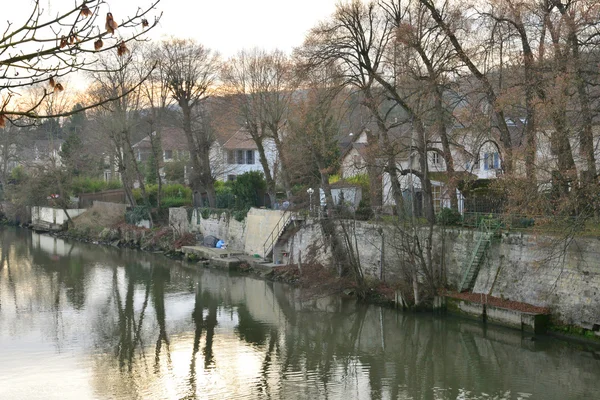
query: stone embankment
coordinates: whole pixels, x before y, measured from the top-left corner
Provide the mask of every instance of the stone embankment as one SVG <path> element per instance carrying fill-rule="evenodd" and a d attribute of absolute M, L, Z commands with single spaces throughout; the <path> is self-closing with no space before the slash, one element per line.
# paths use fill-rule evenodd
<path fill-rule="evenodd" d="M 530 230 L 529 232 L 502 232 L 493 241 L 475 281 L 472 291 L 475 295 L 499 299 L 504 305 L 487 304 L 490 308 L 512 309 L 507 304 L 524 304 L 550 311 L 553 324 L 573 326 L 585 331 L 589 336 L 600 336 L 600 265 L 597 261 L 600 257 L 600 238 L 566 237 L 558 235 L 543 235 Z M 261 254 L 257 245 L 265 240 L 265 234 L 281 214 L 274 215 L 268 210 L 251 209 L 245 221 L 239 222 L 222 214 L 203 215 L 196 214 L 188 221 L 186 210 L 172 210 L 171 225 L 177 224 L 192 232 L 214 235 L 248 254 Z M 357 221 L 352 228 L 357 238 L 357 251 L 363 272 L 369 281 L 378 282 L 382 276 L 386 285 L 392 287 L 404 278 L 394 228 Z M 309 263 L 328 265 L 333 257 L 325 243 L 319 221 L 308 219 L 283 239 L 276 243 L 272 258 L 279 265 L 301 265 Z M 435 231 L 433 243 L 433 254 L 435 262 L 443 265 L 449 288 L 456 288 L 461 280 L 463 266 L 471 256 L 476 242 L 475 231 L 467 229 L 455 228 Z"/>

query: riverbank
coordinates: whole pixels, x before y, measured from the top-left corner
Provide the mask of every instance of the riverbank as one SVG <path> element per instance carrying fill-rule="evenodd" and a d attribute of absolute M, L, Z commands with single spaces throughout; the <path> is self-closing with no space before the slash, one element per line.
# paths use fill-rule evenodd
<path fill-rule="evenodd" d="M 391 305 L 410 305 L 413 290 L 396 252 L 393 231 L 378 231 L 375 225 L 365 222 L 356 222 L 353 228 L 358 239 L 356 251 L 364 277 L 365 285 L 360 288 L 350 279 L 340 279 L 336 270 L 332 269 L 333 257 L 318 220 L 289 220 L 273 244 L 271 263 L 263 258 L 265 238 L 269 238 L 286 216 L 276 210 L 250 209 L 247 219 L 241 222 L 228 217 L 226 213 L 206 215 L 181 208 L 170 209 L 169 227 L 147 229 L 125 224 L 122 210 L 111 204 L 101 204 L 92 208 L 75 220 L 75 226 L 58 235 L 87 242 L 159 252 L 171 258 L 181 258 L 180 246 L 195 245 L 204 236 L 210 235 L 223 239 L 235 253 L 247 255 L 230 262 L 210 256 L 191 257 L 191 261 L 199 261 L 202 266 L 217 264 L 222 267 L 242 267 L 240 272 L 265 279 L 306 287 L 308 292 L 352 295 L 373 303 Z M 496 238 L 490 248 L 473 284 L 472 291 L 477 297 L 490 297 L 550 310 L 552 323 L 556 329 L 579 333 L 583 336 L 596 340 L 600 332 L 600 269 L 595 261 L 600 251 L 597 239 L 575 238 L 566 245 L 555 238 L 506 232 Z M 434 232 L 433 255 L 443 265 L 445 289 L 455 289 L 461 278 L 463 265 L 471 256 L 475 234 L 473 230 L 457 228 Z M 427 297 L 437 295 L 434 289 L 421 285 L 421 309 L 432 310 L 434 297 L 428 302 Z"/>
<path fill-rule="evenodd" d="M 365 288 L 358 290 L 355 282 L 347 277 L 339 277 L 331 271 L 319 264 L 305 264 L 300 267 L 296 264 L 290 265 L 279 265 L 271 267 L 258 267 L 255 262 L 243 260 L 235 270 L 235 272 L 274 282 L 280 282 L 302 288 L 305 297 L 319 297 L 333 295 L 352 296 L 365 303 L 394 307 L 396 288 L 380 281 L 369 280 Z M 182 260 L 198 268 L 219 268 L 208 260 L 184 254 L 180 249 L 184 246 L 196 245 L 197 239 L 192 233 L 177 234 L 175 230 L 168 227 L 159 227 L 152 229 L 138 227 L 121 222 L 114 226 L 109 228 L 87 223 L 82 224 L 75 228 L 47 234 L 55 237 L 98 245 L 134 249 L 154 253 L 161 253 L 168 258 Z M 427 301 L 420 309 L 431 309 L 431 304 Z M 89 228 L 94 225 L 94 229 Z"/>
<path fill-rule="evenodd" d="M 302 265 L 302 270 L 296 265 L 277 266 L 268 268 L 254 268 L 249 264 L 243 264 L 234 271 L 234 275 L 244 275 L 263 280 L 275 282 L 281 282 L 301 289 L 301 298 L 307 301 L 333 296 L 354 298 L 363 303 L 395 307 L 394 298 L 395 288 L 382 284 L 368 288 L 364 297 L 357 296 L 356 286 L 349 279 L 341 279 L 320 265 Z M 65 231 L 49 235 L 55 237 L 102 246 L 133 249 L 148 253 L 159 253 L 164 256 L 181 261 L 185 267 L 191 270 L 197 270 L 201 268 L 220 269 L 203 260 L 186 260 L 182 252 L 175 247 L 176 240 L 159 227 L 153 230 L 128 226 L 114 227 L 112 240 L 101 240 L 97 237 L 87 237 L 76 231 Z M 547 335 L 570 341 L 575 341 L 584 345 L 598 346 L 600 342 L 586 331 L 573 326 L 557 325 L 550 325 Z M 431 311 L 432 307 L 429 303 L 427 306 L 419 308 L 419 311 Z M 454 295 L 476 297 L 476 295 L 463 293 Z M 495 299 L 502 302 L 502 307 L 509 303 L 503 299 Z M 488 320 L 481 325 L 488 326 Z M 148 245 L 154 242 L 155 248 Z M 122 236 L 117 240 L 117 234 Z"/>
<path fill-rule="evenodd" d="M 0 341 L 0 398 L 169 398 L 174 397 L 249 398 L 270 397 L 274 399 L 315 398 L 397 398 L 403 395 L 416 398 L 476 398 L 516 396 L 549 399 L 590 399 L 598 392 L 599 354 L 592 346 L 555 340 L 544 335 L 535 337 L 513 330 L 443 314 L 402 312 L 389 308 L 366 305 L 341 295 L 305 298 L 303 291 L 286 284 L 275 283 L 214 269 L 201 269 L 199 264 L 167 260 L 161 254 L 80 243 L 32 233 L 23 229 L 0 229 L 1 258 L 5 263 L 0 274 L 1 318 Z"/>

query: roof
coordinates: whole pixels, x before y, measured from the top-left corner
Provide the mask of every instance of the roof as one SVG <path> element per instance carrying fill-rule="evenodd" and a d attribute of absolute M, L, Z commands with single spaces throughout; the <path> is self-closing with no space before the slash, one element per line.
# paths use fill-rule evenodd
<path fill-rule="evenodd" d="M 162 150 L 188 150 L 189 148 L 188 142 L 183 129 L 176 127 L 164 127 L 161 131 L 161 144 Z M 151 149 L 151 145 L 150 138 L 147 136 L 132 146 L 133 148 L 144 149 Z"/>
<path fill-rule="evenodd" d="M 252 150 L 256 150 L 257 146 L 255 142 L 250 135 L 246 128 L 240 128 L 232 135 L 227 139 L 223 145 L 224 148 L 228 150 L 235 150 L 239 149 Z"/>

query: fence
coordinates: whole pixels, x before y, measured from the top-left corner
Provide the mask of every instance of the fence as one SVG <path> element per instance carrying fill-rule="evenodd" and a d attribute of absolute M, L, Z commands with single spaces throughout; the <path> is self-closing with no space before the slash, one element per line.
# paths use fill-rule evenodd
<path fill-rule="evenodd" d="M 465 212 L 462 217 L 461 226 L 476 228 L 480 224 L 482 220 L 486 220 L 503 230 L 525 230 L 552 233 L 559 233 L 583 235 L 598 235 L 600 232 L 600 222 L 597 217 L 578 215 L 580 216 L 540 215 L 510 214 L 506 213 L 493 213 Z"/>
<path fill-rule="evenodd" d="M 79 194 L 79 208 L 88 208 L 92 207 L 94 201 L 98 201 L 110 203 L 127 204 L 125 192 L 123 189 L 114 189 L 100 192 L 92 193 L 85 193 Z"/>

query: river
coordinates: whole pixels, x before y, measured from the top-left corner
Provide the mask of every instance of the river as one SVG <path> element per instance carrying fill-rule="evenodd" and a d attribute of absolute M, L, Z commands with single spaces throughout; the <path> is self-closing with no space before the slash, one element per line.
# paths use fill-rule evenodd
<path fill-rule="evenodd" d="M 300 291 L 289 286 L 209 269 L 195 269 L 157 254 L 66 241 L 20 229 L 0 228 L 0 399 L 346 399 L 512 399 L 600 399 L 600 354 L 582 346 L 546 337 L 531 338 L 511 330 L 446 316 L 405 313 L 335 297 L 305 298 Z"/>

